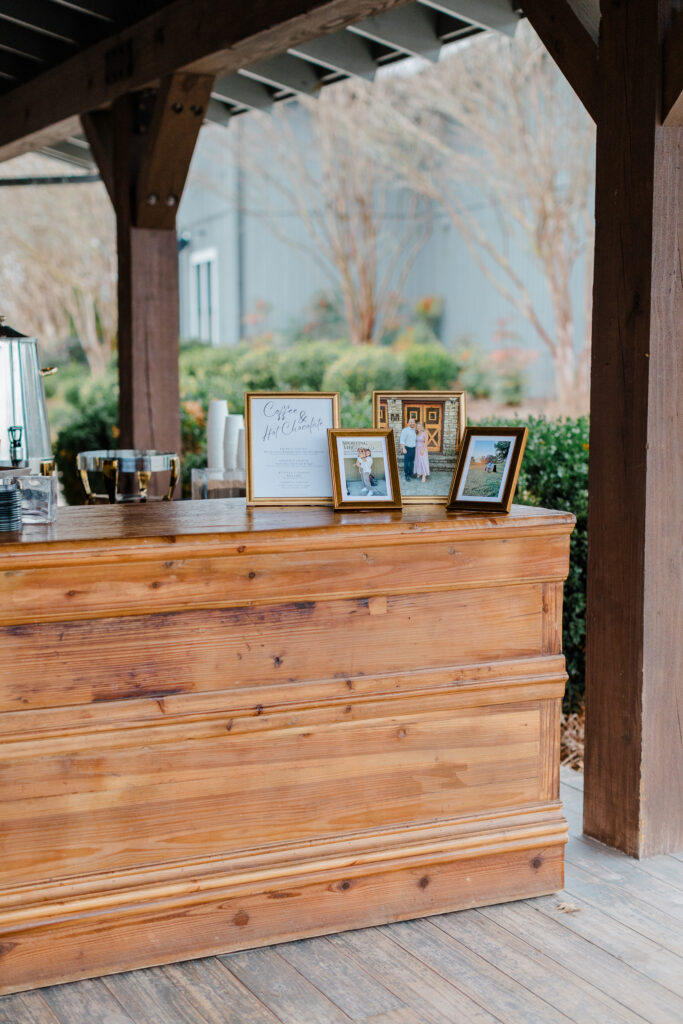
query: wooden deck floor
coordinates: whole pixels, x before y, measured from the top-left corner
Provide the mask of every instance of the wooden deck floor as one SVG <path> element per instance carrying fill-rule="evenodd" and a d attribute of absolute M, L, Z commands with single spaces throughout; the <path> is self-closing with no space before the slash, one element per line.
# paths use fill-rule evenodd
<path fill-rule="evenodd" d="M 638 863 L 581 837 L 581 776 L 563 770 L 563 797 L 572 835 L 567 851 L 566 890 L 562 894 L 113 976 L 0 998 L 0 1023 L 9 1024 L 348 1024 L 349 1020 L 369 1024 L 607 1024 L 680 1024 L 683 1020 L 683 854 Z"/>

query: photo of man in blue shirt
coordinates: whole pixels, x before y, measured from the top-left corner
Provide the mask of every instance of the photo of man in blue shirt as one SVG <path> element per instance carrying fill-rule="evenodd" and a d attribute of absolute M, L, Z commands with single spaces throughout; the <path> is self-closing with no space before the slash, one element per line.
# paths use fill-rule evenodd
<path fill-rule="evenodd" d="M 404 458 L 404 473 L 406 481 L 414 479 L 414 467 L 417 437 L 416 430 L 416 420 L 411 417 L 408 422 L 407 426 L 402 429 L 399 441 Z"/>

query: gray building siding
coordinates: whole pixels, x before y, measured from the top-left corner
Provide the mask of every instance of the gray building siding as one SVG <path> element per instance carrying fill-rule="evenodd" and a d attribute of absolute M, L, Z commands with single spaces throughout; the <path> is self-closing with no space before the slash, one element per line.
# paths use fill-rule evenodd
<path fill-rule="evenodd" d="M 230 130 L 215 127 L 202 130 L 179 212 L 178 233 L 187 243 L 180 253 L 181 336 L 192 337 L 192 261 L 198 253 L 215 250 L 218 291 L 218 326 L 214 340 L 222 344 L 235 345 L 245 333 L 244 316 L 253 312 L 259 301 L 267 302 L 272 310 L 263 328 L 280 333 L 300 321 L 314 293 L 332 285 L 317 259 L 304 249 L 310 246 L 306 229 L 280 196 L 267 196 L 244 181 L 244 173 L 236 168 L 225 137 Z M 518 344 L 537 353 L 528 371 L 532 394 L 547 394 L 553 392 L 552 360 L 528 322 L 497 290 L 481 271 L 458 232 L 443 214 L 436 215 L 433 232 L 417 258 L 402 293 L 409 307 L 428 294 L 442 295 L 445 302 L 441 336 L 448 346 L 465 338 L 488 350 L 501 347 L 495 335 L 502 321 Z M 544 323 L 552 330 L 552 307 L 543 276 L 531 255 L 514 239 L 505 236 L 495 207 L 480 207 L 476 216 L 491 240 L 505 251 L 528 289 Z M 575 307 L 578 338 L 584 331 L 581 268 L 577 268 Z M 266 208 L 277 210 L 277 234 L 261 213 Z"/>

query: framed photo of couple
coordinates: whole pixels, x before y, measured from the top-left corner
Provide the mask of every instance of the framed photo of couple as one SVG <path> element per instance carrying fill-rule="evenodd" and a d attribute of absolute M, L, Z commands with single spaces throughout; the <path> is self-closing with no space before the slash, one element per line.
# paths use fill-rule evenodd
<path fill-rule="evenodd" d="M 398 463 L 403 504 L 431 503 L 443 505 L 448 498 L 466 424 L 466 395 L 464 391 L 374 391 L 373 396 L 373 426 L 377 429 L 390 430 L 393 434 Z"/>

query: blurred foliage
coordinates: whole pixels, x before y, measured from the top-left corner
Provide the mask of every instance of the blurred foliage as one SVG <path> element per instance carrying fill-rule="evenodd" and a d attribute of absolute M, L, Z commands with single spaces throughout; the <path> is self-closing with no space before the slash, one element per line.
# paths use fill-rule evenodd
<path fill-rule="evenodd" d="M 453 354 L 439 344 L 414 345 L 404 353 L 405 383 L 407 390 L 446 390 L 452 388 L 458 376 L 458 367 Z"/>
<path fill-rule="evenodd" d="M 284 352 L 279 362 L 279 385 L 284 390 L 319 391 L 323 389 L 323 383 L 327 369 L 341 357 L 348 343 L 342 341 L 318 340 L 309 342 L 299 341 Z"/>
<path fill-rule="evenodd" d="M 563 645 L 569 678 L 564 701 L 564 712 L 571 713 L 581 707 L 584 695 L 585 657 L 588 486 L 589 422 L 586 416 L 575 419 L 548 420 L 542 416 L 514 420 L 514 424 L 528 426 L 529 434 L 521 468 L 515 500 L 519 503 L 572 512 L 577 520 L 571 539 L 569 575 L 564 587 L 563 620 Z M 489 425 L 509 424 L 510 420 L 488 419 L 482 423 Z"/>
<path fill-rule="evenodd" d="M 382 347 L 354 346 L 348 350 L 327 369 L 324 378 L 324 390 L 350 394 L 357 399 L 371 395 L 373 390 L 382 389 L 402 389 L 405 385 L 405 371 L 402 359 L 390 349 Z"/>

